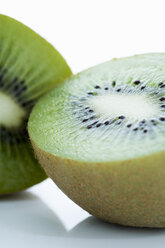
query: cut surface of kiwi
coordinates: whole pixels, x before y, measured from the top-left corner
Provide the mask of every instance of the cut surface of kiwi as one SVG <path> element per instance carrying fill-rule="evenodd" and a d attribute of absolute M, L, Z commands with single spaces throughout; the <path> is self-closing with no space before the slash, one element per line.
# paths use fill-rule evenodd
<path fill-rule="evenodd" d="M 67 64 L 60 54 L 44 39 L 23 24 L 7 16 L 0 15 L 0 194 L 5 194 L 15 192 L 26 188 L 42 181 L 46 176 L 43 170 L 38 163 L 34 156 L 27 133 L 26 127 L 28 118 L 31 110 L 38 98 L 42 96 L 47 91 L 55 86 L 71 74 L 71 72 Z"/>
<path fill-rule="evenodd" d="M 120 59 L 115 59 L 89 69 L 74 76 L 42 98 L 36 105 L 32 112 L 28 126 L 29 132 L 35 151 L 40 163 L 48 174 L 62 190 L 74 201 L 90 213 L 106 221 L 133 226 L 158 227 L 165 227 L 165 151 L 165 53 L 160 53 L 138 55 Z"/>

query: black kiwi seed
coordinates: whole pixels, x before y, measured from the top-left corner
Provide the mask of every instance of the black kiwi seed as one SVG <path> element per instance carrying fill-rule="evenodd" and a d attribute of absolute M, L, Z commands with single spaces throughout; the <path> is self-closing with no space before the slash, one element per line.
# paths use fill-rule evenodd
<path fill-rule="evenodd" d="M 5 74 L 7 71 L 7 69 L 4 69 L 1 74 L 0 77 L 0 81 L 4 78 Z"/>
<path fill-rule="evenodd" d="M 117 89 L 117 92 L 120 92 L 121 90 L 121 88 Z"/>
<path fill-rule="evenodd" d="M 27 86 L 23 86 L 25 87 L 19 88 L 19 90 L 14 92 L 14 96 L 16 97 L 20 97 L 25 91 L 27 88 Z"/>
<path fill-rule="evenodd" d="M 158 100 L 163 101 L 165 100 L 165 97 L 162 97 Z"/>
<path fill-rule="evenodd" d="M 16 141 L 18 145 L 19 144 L 21 143 L 21 139 L 18 137 L 16 137 Z"/>
<path fill-rule="evenodd" d="M 88 92 L 88 95 L 94 95 L 94 93 L 92 92 Z"/>
<path fill-rule="evenodd" d="M 1 82 L 0 80 L 0 88 L 3 88 L 4 86 L 4 82 Z"/>
<path fill-rule="evenodd" d="M 153 125 L 156 125 L 156 121 L 152 119 L 151 122 Z"/>
<path fill-rule="evenodd" d="M 98 123 L 96 126 L 97 128 L 101 126 L 101 123 Z"/>
<path fill-rule="evenodd" d="M 25 102 L 19 101 L 22 107 L 28 107 L 26 106 L 31 107 L 36 103 L 33 101 Z"/>
<path fill-rule="evenodd" d="M 96 121 L 90 125 L 92 125 L 92 126 L 96 124 L 97 123 L 99 122 L 97 121 Z"/>
<path fill-rule="evenodd" d="M 2 126 L 1 129 L 1 131 L 0 135 L 1 133 L 1 138 L 3 142 L 6 141 L 7 141 L 7 136 L 8 138 L 7 133 L 7 131 L 5 127 Z"/>
<path fill-rule="evenodd" d="M 14 136 L 12 134 L 9 130 L 8 132 L 8 137 L 11 138 Z"/>
<path fill-rule="evenodd" d="M 19 85 L 14 85 L 13 90 L 13 91 L 17 91 L 19 89 Z"/>
<path fill-rule="evenodd" d="M 2 84 L 3 80 L 3 75 L 1 75 L 0 77 L 0 81 Z"/>
<path fill-rule="evenodd" d="M 133 131 L 137 131 L 138 129 L 139 128 L 134 128 Z"/>
<path fill-rule="evenodd" d="M 121 119 L 125 119 L 125 116 L 122 115 L 117 118 Z"/>
<path fill-rule="evenodd" d="M 86 110 L 90 108 L 91 107 L 85 107 Z"/>
<path fill-rule="evenodd" d="M 164 85 L 163 84 L 163 82 L 161 82 L 157 85 L 160 86 Z"/>
<path fill-rule="evenodd" d="M 113 88 L 116 84 L 116 81 L 113 81 L 112 84 Z"/>
<path fill-rule="evenodd" d="M 109 125 L 111 123 L 109 121 L 105 121 L 104 123 L 105 125 Z"/>
<path fill-rule="evenodd" d="M 127 126 L 129 129 L 132 125 L 133 124 L 128 124 Z"/>
<path fill-rule="evenodd" d="M 165 108 L 165 105 L 161 105 L 161 108 Z"/>
<path fill-rule="evenodd" d="M 143 132 L 146 133 L 147 133 L 148 130 L 146 129 L 145 128 Z"/>
<path fill-rule="evenodd" d="M 88 125 L 87 128 L 87 129 L 91 129 L 92 127 L 92 125 Z"/>
<path fill-rule="evenodd" d="M 19 82 L 21 83 L 19 84 L 23 85 L 25 82 L 25 80 L 23 80 Z"/>
<path fill-rule="evenodd" d="M 161 121 L 165 121 L 165 117 L 160 117 L 159 120 Z"/>
<path fill-rule="evenodd" d="M 138 80 L 134 81 L 135 86 L 136 85 L 139 85 L 141 82 Z"/>
<path fill-rule="evenodd" d="M 3 133 L 1 134 L 6 133 L 6 128 L 2 126 L 1 129 L 1 133 Z"/>
<path fill-rule="evenodd" d="M 95 112 L 91 109 L 90 108 L 88 112 L 93 113 L 91 112 Z"/>
<path fill-rule="evenodd" d="M 103 89 L 107 90 L 110 88 L 106 87 Z"/>
<path fill-rule="evenodd" d="M 98 85 L 97 85 L 93 88 L 98 89 L 102 88 Z"/>
<path fill-rule="evenodd" d="M 27 86 L 25 84 L 22 88 L 22 91 L 26 91 L 27 90 Z"/>
<path fill-rule="evenodd" d="M 25 135 L 22 137 L 22 142 L 26 142 L 27 138 Z"/>
<path fill-rule="evenodd" d="M 140 122 L 140 123 L 144 124 L 146 121 L 145 119 Z"/>
<path fill-rule="evenodd" d="M 0 81 L 2 81 L 3 77 L 3 73 L 1 76 L 0 74 Z"/>
<path fill-rule="evenodd" d="M 146 88 L 146 86 L 142 86 L 141 89 L 142 90 Z"/>
<path fill-rule="evenodd" d="M 160 86 L 160 88 L 164 88 L 165 86 L 165 84 L 164 84 Z"/>
<path fill-rule="evenodd" d="M 82 122 L 87 122 L 89 120 L 87 119 L 83 119 Z"/>

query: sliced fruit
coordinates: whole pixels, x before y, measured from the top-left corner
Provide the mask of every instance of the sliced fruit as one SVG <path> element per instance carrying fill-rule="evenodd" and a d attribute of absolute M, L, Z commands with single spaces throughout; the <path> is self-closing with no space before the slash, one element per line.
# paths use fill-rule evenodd
<path fill-rule="evenodd" d="M 31 110 L 37 99 L 50 89 L 54 87 L 71 74 L 71 71 L 63 58 L 50 44 L 30 29 L 12 18 L 0 14 L 0 194 L 5 194 L 15 192 L 24 189 L 42 181 L 46 176 L 34 156 L 28 137 L 26 127 L 28 117 Z"/>
<path fill-rule="evenodd" d="M 106 221 L 133 226 L 158 227 L 165 227 L 165 179 L 165 73 L 165 54 L 147 54 L 113 60 L 87 70 L 73 77 L 55 90 L 50 92 L 39 101 L 32 112 L 28 126 L 31 139 L 37 156 L 46 173 L 51 177 L 64 193 L 88 212 Z"/>

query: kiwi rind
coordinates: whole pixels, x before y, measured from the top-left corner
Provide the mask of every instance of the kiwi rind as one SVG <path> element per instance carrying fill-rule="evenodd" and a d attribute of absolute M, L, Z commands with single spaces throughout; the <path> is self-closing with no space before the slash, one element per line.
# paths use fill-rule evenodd
<path fill-rule="evenodd" d="M 44 144 L 40 142 L 40 138 L 34 134 L 35 127 L 33 126 L 39 121 L 36 116 L 37 112 L 41 110 L 39 105 L 48 99 L 48 94 L 47 97 L 43 98 L 36 106 L 31 114 L 28 126 L 30 137 L 35 153 L 40 163 L 49 177 L 51 177 L 60 189 L 69 197 L 80 206 L 91 214 L 108 222 L 122 224 L 122 225 L 142 227 L 165 227 L 164 217 L 165 213 L 164 202 L 165 204 L 165 188 L 164 175 L 165 177 L 164 160 L 165 154 L 164 150 L 159 151 L 150 154 L 122 160 L 110 161 L 85 161 L 71 157 L 73 154 L 67 157 L 65 151 L 59 155 L 57 148 L 54 153 L 50 151 L 46 143 L 46 134 Z M 144 55 L 144 62 L 145 64 L 149 56 L 152 61 L 157 55 L 152 54 L 150 55 Z M 158 76 L 153 75 L 158 81 L 162 81 L 163 73 Z M 77 88 L 83 87 L 82 84 L 78 84 L 79 75 L 76 76 L 77 84 Z M 165 55 L 158 54 L 162 63 L 163 59 Z M 97 83 L 97 74 L 98 70 L 97 66 L 95 72 L 96 72 L 95 79 Z M 87 80 L 88 74 L 90 77 L 90 69 L 85 75 Z M 155 79 L 153 86 L 157 84 Z M 140 66 L 143 70 L 143 65 Z M 59 90 L 59 97 L 61 96 Z M 54 94 L 52 91 L 52 97 Z M 56 148 L 56 144 L 53 146 Z M 104 70 L 104 65 L 102 69 Z"/>
<path fill-rule="evenodd" d="M 33 148 L 39 161 L 46 173 L 67 196 L 85 210 L 91 214 L 103 220 L 111 223 L 115 223 L 127 226 L 158 228 L 164 228 L 165 224 L 164 220 L 165 212 L 164 203 L 165 205 L 165 173 L 164 166 L 165 152 L 161 152 L 153 155 L 130 160 L 99 163 L 90 163 L 61 158 L 61 157 L 51 154 L 40 149 L 32 139 Z"/>
<path fill-rule="evenodd" d="M 11 138 L 4 142 L 2 134 L 2 127 L 0 131 L 0 195 L 13 193 L 27 188 L 44 180 L 47 176 L 36 160 L 27 134 L 26 125 L 29 114 L 36 101 L 45 93 L 71 75 L 71 71 L 65 60 L 53 46 L 29 28 L 21 23 L 5 15 L 0 15 L 0 90 L 7 94 L 21 106 L 26 109 L 26 118 L 20 127 L 18 126 L 14 132 L 22 130 L 19 137 L 19 143 L 15 144 Z M 13 92 L 13 87 L 18 88 L 19 92 Z"/>

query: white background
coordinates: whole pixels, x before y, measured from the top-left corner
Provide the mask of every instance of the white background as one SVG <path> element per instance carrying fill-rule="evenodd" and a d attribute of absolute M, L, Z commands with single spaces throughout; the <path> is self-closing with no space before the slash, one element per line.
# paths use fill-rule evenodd
<path fill-rule="evenodd" d="M 160 0 L 58 0 L 36 1 L 10 0 L 0 0 L 0 12 L 17 19 L 33 29 L 45 38 L 56 47 L 65 58 L 73 71 L 75 73 L 94 65 L 105 61 L 115 57 L 127 56 L 140 53 L 153 52 L 165 52 L 165 1 Z M 107 224 L 97 220 L 89 215 L 70 200 L 55 186 L 53 182 L 49 179 L 25 192 L 11 196 L 0 198 L 0 247 L 4 248 L 15 247 L 19 248 L 32 247 L 30 248 L 55 247 L 59 248 L 66 247 L 129 247 L 144 247 L 147 245 L 151 247 L 164 247 L 165 241 L 165 230 L 155 230 L 128 228 Z"/>

